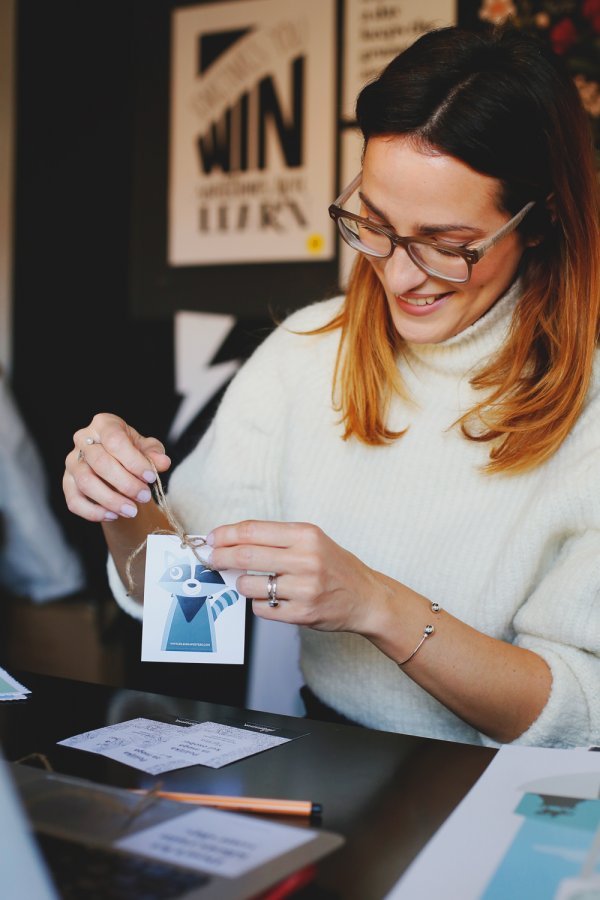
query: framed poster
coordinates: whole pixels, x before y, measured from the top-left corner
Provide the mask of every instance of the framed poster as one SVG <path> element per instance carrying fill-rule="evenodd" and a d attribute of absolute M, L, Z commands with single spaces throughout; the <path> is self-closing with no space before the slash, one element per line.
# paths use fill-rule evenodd
<path fill-rule="evenodd" d="M 355 118 L 355 101 L 362 87 L 371 80 L 399 53 L 405 49 L 424 33 L 435 28 L 455 24 L 457 16 L 456 0 L 406 0 L 402 2 L 390 3 L 383 0 L 345 0 L 344 63 L 342 110 L 342 120 L 353 122 Z"/>
<path fill-rule="evenodd" d="M 332 0 L 248 0 L 174 9 L 172 16 L 172 38 L 168 258 L 169 265 L 204 265 L 328 259 L 334 255 L 332 224 L 327 212 L 334 188 L 335 144 L 336 140 L 335 83 L 331 66 L 335 37 L 334 6 Z"/>
<path fill-rule="evenodd" d="M 169 320 L 180 309 L 230 315 L 241 321 L 266 324 L 304 305 L 331 295 L 337 289 L 336 232 L 327 212 L 336 190 L 338 58 L 340 37 L 337 28 L 338 0 L 308 0 L 300 5 L 289 0 L 194 0 L 134 0 L 133 109 L 133 194 L 131 228 L 130 298 L 134 318 Z"/>

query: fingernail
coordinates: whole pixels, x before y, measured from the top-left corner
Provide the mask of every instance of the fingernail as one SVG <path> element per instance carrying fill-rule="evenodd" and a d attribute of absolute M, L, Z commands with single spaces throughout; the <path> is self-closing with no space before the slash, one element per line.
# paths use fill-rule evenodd
<path fill-rule="evenodd" d="M 145 470 L 143 473 L 143 477 L 145 481 L 151 484 L 155 482 L 157 477 L 155 472 L 150 470 Z"/>
<path fill-rule="evenodd" d="M 118 519 L 118 514 L 117 514 L 113 512 L 109 511 L 105 513 L 104 520 L 107 521 L 114 521 Z"/>
<path fill-rule="evenodd" d="M 214 534 L 212 531 L 207 535 L 206 539 L 206 543 L 211 546 L 214 545 Z"/>
<path fill-rule="evenodd" d="M 197 549 L 197 553 L 202 561 L 210 564 L 212 560 L 213 552 L 212 547 L 206 545 Z"/>
<path fill-rule="evenodd" d="M 130 504 L 123 504 L 120 510 L 123 515 L 127 517 L 135 517 L 137 514 L 137 508 Z"/>
<path fill-rule="evenodd" d="M 140 502 L 144 503 L 148 502 L 151 498 L 151 494 L 150 490 L 146 489 L 142 489 L 138 494 L 136 499 Z"/>

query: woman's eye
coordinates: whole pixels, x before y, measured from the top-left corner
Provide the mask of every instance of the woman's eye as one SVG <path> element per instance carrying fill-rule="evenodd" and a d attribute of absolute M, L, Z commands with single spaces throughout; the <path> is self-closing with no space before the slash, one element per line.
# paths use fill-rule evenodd
<path fill-rule="evenodd" d="M 436 254 L 445 257 L 455 257 L 459 254 L 455 251 L 448 249 L 440 247 L 434 247 Z"/>

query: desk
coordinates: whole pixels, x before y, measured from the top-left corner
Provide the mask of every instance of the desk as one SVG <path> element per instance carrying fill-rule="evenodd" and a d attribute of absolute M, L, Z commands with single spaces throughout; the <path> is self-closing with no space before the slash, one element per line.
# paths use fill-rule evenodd
<path fill-rule="evenodd" d="M 380 900 L 489 764 L 495 751 L 484 748 L 369 730 L 355 727 L 303 720 L 310 734 L 271 750 L 218 769 L 195 766 L 160 775 L 165 789 L 206 793 L 278 797 L 316 801 L 323 804 L 322 827 L 343 834 L 347 844 L 319 864 L 316 886 L 304 895 L 337 900 Z M 133 787 L 154 783 L 148 775 L 103 757 L 56 745 L 57 741 L 92 729 L 141 716 L 159 718 L 169 714 L 200 721 L 224 718 L 298 729 L 299 719 L 237 708 L 20 672 L 11 673 L 33 692 L 27 700 L 0 704 L 0 741 L 7 759 L 14 760 L 33 752 L 45 753 L 55 770 L 118 786 Z M 211 677 L 203 669 L 197 677 Z"/>

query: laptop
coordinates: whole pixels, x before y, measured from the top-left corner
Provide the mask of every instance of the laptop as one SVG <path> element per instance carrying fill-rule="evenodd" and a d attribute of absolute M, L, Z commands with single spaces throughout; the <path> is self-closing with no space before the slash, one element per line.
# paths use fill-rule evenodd
<path fill-rule="evenodd" d="M 0 757 L 0 871 L 2 875 L 2 891 L 8 897 L 18 900 L 58 900 L 58 895 L 54 887 L 50 874 L 35 840 L 29 821 L 24 811 L 17 791 L 6 763 Z"/>
<path fill-rule="evenodd" d="M 345 840 L 339 835 L 318 829 L 275 824 L 260 816 L 251 816 L 176 803 L 170 800 L 141 798 L 127 789 L 110 787 L 17 763 L 3 763 L 0 758 L 0 832 L 4 837 L 0 856 L 3 890 L 7 888 L 10 900 L 55 900 L 59 897 L 96 898 L 107 900 L 211 900 L 248 900 L 341 846 Z M 204 869 L 150 856 L 146 836 L 161 831 L 154 845 L 160 847 L 166 830 L 177 843 L 191 810 L 208 817 L 209 829 L 203 824 L 187 831 L 205 843 L 207 831 L 212 835 L 213 824 L 235 850 L 235 838 L 242 835 L 264 848 L 273 848 L 281 839 L 283 851 L 240 872 L 207 865 Z M 262 829 L 271 829 L 269 838 L 262 842 Z"/>

